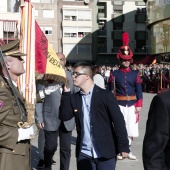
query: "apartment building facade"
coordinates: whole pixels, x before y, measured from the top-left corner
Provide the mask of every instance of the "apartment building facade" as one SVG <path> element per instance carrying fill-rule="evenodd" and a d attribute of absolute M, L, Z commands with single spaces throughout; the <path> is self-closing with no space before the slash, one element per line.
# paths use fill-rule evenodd
<path fill-rule="evenodd" d="M 53 0 L 31 0 L 36 12 L 36 19 L 38 23 L 56 52 L 63 52 L 70 63 L 74 63 L 74 62 L 86 60 L 87 61 L 93 61 L 92 54 L 92 38 L 91 33 L 93 32 L 92 23 L 92 13 L 93 1 L 76 0 L 72 1 L 60 0 L 59 1 Z"/>
<path fill-rule="evenodd" d="M 134 61 L 138 61 L 147 56 L 150 52 L 149 43 L 150 43 L 148 29 L 147 31 L 146 24 L 146 6 L 143 0 L 109 0 L 98 0 L 97 5 L 98 9 L 97 13 L 98 31 L 97 36 L 98 48 L 97 52 L 96 63 L 102 64 L 103 63 L 109 64 L 110 63 L 118 63 L 116 57 L 116 55 L 122 43 L 121 37 L 123 32 L 128 32 L 130 38 L 129 45 L 132 50 L 134 54 Z"/>
<path fill-rule="evenodd" d="M 151 50 L 149 43 L 150 42 L 149 37 L 148 31 L 146 27 L 146 8 L 145 4 L 143 0 L 30 0 L 35 10 L 35 18 L 43 32 L 44 32 L 49 42 L 57 53 L 58 51 L 62 52 L 66 55 L 67 59 L 70 63 L 74 63 L 78 61 L 87 61 L 102 65 L 102 64 L 113 65 L 117 62 L 116 55 L 120 46 L 122 45 L 121 36 L 124 31 L 128 32 L 130 37 L 129 45 L 132 50 L 134 54 L 134 60 L 139 60 L 143 58 L 149 54 Z M 6 8 L 9 8 L 10 4 L 6 4 Z M 13 0 L 9 0 L 12 1 L 16 2 Z"/>

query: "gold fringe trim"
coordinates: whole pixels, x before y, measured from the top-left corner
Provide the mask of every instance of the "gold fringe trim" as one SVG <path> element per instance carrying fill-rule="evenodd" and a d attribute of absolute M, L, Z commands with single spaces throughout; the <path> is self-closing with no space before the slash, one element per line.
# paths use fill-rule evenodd
<path fill-rule="evenodd" d="M 52 80 L 60 84 L 60 83 L 64 83 L 65 84 L 67 80 L 65 79 L 67 78 L 58 75 L 50 74 L 38 74 L 36 71 L 35 76 L 36 80 Z"/>

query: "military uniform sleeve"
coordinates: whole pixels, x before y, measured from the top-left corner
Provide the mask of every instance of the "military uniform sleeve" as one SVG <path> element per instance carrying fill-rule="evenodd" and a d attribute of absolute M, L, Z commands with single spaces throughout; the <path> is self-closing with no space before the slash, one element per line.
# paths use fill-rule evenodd
<path fill-rule="evenodd" d="M 143 103 L 143 98 L 142 91 L 141 80 L 140 75 L 138 72 L 136 77 L 135 88 L 136 92 L 137 102 L 133 105 L 136 107 L 142 107 Z"/>
<path fill-rule="evenodd" d="M 10 98 L 10 93 L 8 96 L 8 90 L 4 87 L 5 88 L 0 87 L 0 146 L 3 147 L 8 148 L 12 150 L 13 150 L 17 142 L 18 136 L 18 129 L 16 123 L 13 127 L 6 124 L 6 121 L 7 117 L 13 106 L 12 98 Z M 14 121 L 11 116 L 11 118 L 9 118 L 8 117 L 9 121 L 13 122 Z"/>

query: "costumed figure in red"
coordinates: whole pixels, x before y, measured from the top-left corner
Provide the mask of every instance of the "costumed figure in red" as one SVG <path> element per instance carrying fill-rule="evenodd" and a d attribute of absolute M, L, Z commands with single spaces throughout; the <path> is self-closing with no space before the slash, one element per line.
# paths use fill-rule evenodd
<path fill-rule="evenodd" d="M 108 90 L 112 90 L 114 93 L 117 100 L 125 121 L 128 134 L 129 143 L 130 151 L 128 158 L 132 160 L 136 160 L 136 156 L 132 154 L 131 147 L 132 142 L 134 138 L 139 136 L 138 126 L 139 116 L 140 110 L 141 112 L 143 98 L 142 93 L 141 81 L 139 71 L 131 69 L 130 64 L 133 63 L 133 54 L 129 46 L 128 47 L 129 40 L 129 36 L 127 32 L 124 32 L 122 35 L 123 46 L 121 46 L 117 54 L 117 58 L 118 58 L 120 62 L 120 66 L 119 70 L 112 71 L 110 75 L 109 82 L 107 88 Z M 122 157 L 119 153 L 117 157 L 120 161 Z"/>

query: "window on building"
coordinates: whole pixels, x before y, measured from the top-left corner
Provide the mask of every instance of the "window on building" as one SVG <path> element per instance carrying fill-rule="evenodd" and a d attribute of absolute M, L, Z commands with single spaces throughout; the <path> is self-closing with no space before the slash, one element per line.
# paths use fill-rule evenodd
<path fill-rule="evenodd" d="M 76 21 L 77 19 L 77 10 L 65 10 L 64 8 L 63 13 L 63 20 L 69 20 Z"/>
<path fill-rule="evenodd" d="M 3 37 L 6 38 L 17 38 L 18 36 L 18 26 L 17 28 L 18 22 L 16 21 L 4 21 L 3 24 Z"/>
<path fill-rule="evenodd" d="M 144 40 L 138 40 L 136 44 L 136 48 L 144 50 L 143 49 L 143 48 L 146 44 L 146 41 Z"/>
<path fill-rule="evenodd" d="M 52 27 L 45 27 L 44 30 L 45 30 L 45 34 L 50 35 L 52 35 Z"/>
<path fill-rule="evenodd" d="M 122 47 L 122 40 L 113 40 L 113 47 L 118 47 L 118 49 L 121 45 Z"/>
<path fill-rule="evenodd" d="M 105 12 L 104 8 L 106 7 L 103 6 L 98 6 L 98 13 L 104 13 Z"/>
<path fill-rule="evenodd" d="M 99 38 L 98 41 L 98 51 L 99 53 L 103 53 L 107 52 L 107 44 L 106 46 L 107 43 L 105 38 Z"/>
<path fill-rule="evenodd" d="M 91 34 L 91 28 L 89 27 L 78 27 L 78 37 L 85 37 L 89 36 L 90 38 Z"/>
<path fill-rule="evenodd" d="M 135 17 L 135 22 L 138 23 L 145 23 L 146 21 L 146 15 L 144 14 L 136 14 Z"/>
<path fill-rule="evenodd" d="M 146 40 L 147 38 L 147 33 L 144 31 L 136 31 L 135 34 L 135 38 L 137 41 L 140 40 Z"/>
<path fill-rule="evenodd" d="M 63 36 L 66 37 L 88 37 L 86 36 L 91 37 L 91 27 L 63 27 Z"/>
<path fill-rule="evenodd" d="M 115 40 L 121 40 L 122 38 L 122 33 L 124 32 L 120 31 L 115 31 L 113 32 L 112 33 L 112 39 Z"/>
<path fill-rule="evenodd" d="M 117 24 L 113 24 L 113 30 L 123 30 L 123 23 L 115 23 Z"/>
<path fill-rule="evenodd" d="M 63 27 L 63 37 L 77 37 L 77 27 Z"/>
<path fill-rule="evenodd" d="M 75 21 L 79 20 L 80 21 L 91 21 L 91 10 L 68 10 L 64 9 L 63 12 L 63 20 L 68 20 Z"/>
<path fill-rule="evenodd" d="M 46 18 L 54 18 L 54 10 L 43 10 L 43 17 Z"/>

